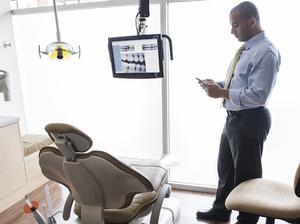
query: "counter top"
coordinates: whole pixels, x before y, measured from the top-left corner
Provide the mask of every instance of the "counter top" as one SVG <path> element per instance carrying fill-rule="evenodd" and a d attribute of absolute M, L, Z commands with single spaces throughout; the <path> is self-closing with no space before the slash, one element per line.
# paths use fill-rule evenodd
<path fill-rule="evenodd" d="M 0 128 L 1 128 L 8 125 L 15 123 L 19 121 L 19 118 L 17 117 L 4 116 L 0 116 Z"/>

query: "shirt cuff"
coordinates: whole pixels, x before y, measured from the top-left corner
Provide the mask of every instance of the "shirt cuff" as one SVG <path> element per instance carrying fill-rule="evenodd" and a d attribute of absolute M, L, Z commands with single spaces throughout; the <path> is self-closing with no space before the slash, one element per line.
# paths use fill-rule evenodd
<path fill-rule="evenodd" d="M 224 85 L 225 81 L 218 81 L 216 82 L 220 87 L 224 88 Z"/>

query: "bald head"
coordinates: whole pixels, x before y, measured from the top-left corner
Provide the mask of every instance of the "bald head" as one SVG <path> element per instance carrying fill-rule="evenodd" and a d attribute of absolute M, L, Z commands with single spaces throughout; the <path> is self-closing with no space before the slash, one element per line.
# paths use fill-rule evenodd
<path fill-rule="evenodd" d="M 241 19 L 246 20 L 248 20 L 252 18 L 252 17 L 256 19 L 258 26 L 260 23 L 259 13 L 257 7 L 252 3 L 248 1 L 244 1 L 246 2 L 243 2 L 234 7 L 231 11 L 231 13 L 234 12 L 238 12 L 240 15 Z"/>
<path fill-rule="evenodd" d="M 241 3 L 233 8 L 230 13 L 230 22 L 232 27 L 231 29 L 231 33 L 234 34 L 239 41 L 244 42 L 248 40 L 257 34 L 262 31 L 260 24 L 258 11 L 256 7 L 253 3 L 247 1 Z"/>

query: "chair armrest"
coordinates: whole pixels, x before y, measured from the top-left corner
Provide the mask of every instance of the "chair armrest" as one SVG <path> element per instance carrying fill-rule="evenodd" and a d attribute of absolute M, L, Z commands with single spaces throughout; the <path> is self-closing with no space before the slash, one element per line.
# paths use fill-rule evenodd
<path fill-rule="evenodd" d="M 151 217 L 150 220 L 150 224 L 157 224 L 159 220 L 159 217 L 162 205 L 164 198 L 166 198 L 170 197 L 171 191 L 171 186 L 167 184 L 164 184 L 160 190 L 155 203 L 152 209 Z"/>
<path fill-rule="evenodd" d="M 70 217 L 71 208 L 74 200 L 71 194 L 69 192 L 69 194 L 65 203 L 63 213 L 63 218 L 64 220 L 68 220 Z"/>

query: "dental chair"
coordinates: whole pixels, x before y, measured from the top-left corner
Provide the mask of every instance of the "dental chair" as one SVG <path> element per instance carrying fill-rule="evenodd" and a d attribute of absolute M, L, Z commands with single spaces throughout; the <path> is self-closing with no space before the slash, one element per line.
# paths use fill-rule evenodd
<path fill-rule="evenodd" d="M 151 213 L 150 224 L 158 224 L 160 211 L 164 198 L 169 198 L 171 191 L 170 185 L 166 184 L 167 168 L 158 161 L 154 162 L 143 160 L 129 160 L 125 163 L 109 154 L 103 151 L 91 151 L 87 152 L 93 144 L 91 138 L 75 127 L 67 124 L 57 123 L 47 124 L 44 128 L 57 147 L 45 147 L 40 151 L 39 158 L 39 162 L 42 172 L 46 177 L 67 187 L 69 191 L 69 195 L 64 206 L 63 215 L 64 221 L 69 219 L 73 201 L 75 201 L 75 213 L 81 218 L 81 222 L 85 224 L 117 224 L 140 223 L 143 217 Z"/>

